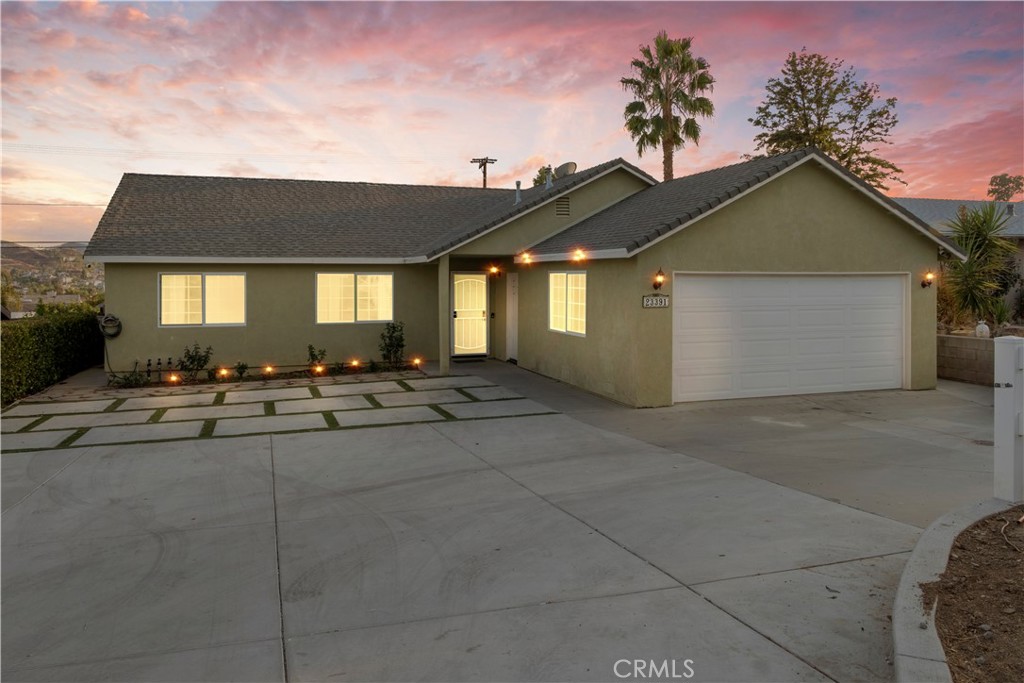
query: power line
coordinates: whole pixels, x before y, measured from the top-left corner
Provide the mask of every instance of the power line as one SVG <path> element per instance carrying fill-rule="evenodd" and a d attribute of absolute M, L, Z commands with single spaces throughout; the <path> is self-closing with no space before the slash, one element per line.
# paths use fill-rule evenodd
<path fill-rule="evenodd" d="M 313 161 L 324 162 L 332 160 L 339 160 L 344 156 L 355 156 L 365 158 L 369 155 L 357 152 L 347 152 L 343 154 L 328 152 L 313 152 L 301 154 L 266 152 L 227 152 L 164 150 L 68 146 L 69 145 L 44 145 L 25 143 L 6 143 L 3 148 L 8 151 L 79 156 L 110 157 L 141 157 L 183 160 L 202 158 L 211 159 L 282 161 Z M 388 163 L 425 164 L 426 160 L 407 157 L 395 157 Z"/>
<path fill-rule="evenodd" d="M 69 203 L 24 203 L 2 202 L 0 205 L 5 206 L 35 206 L 58 207 L 104 207 L 108 204 L 91 204 Z"/>

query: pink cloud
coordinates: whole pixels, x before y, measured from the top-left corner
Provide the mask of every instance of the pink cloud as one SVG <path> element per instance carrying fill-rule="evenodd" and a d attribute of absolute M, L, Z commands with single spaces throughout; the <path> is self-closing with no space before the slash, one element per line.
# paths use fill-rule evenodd
<path fill-rule="evenodd" d="M 40 31 L 32 36 L 32 41 L 44 47 L 68 50 L 74 47 L 76 43 L 76 38 L 73 33 L 65 29 L 56 29 L 48 28 Z"/>
<path fill-rule="evenodd" d="M 2 75 L 2 80 L 5 86 L 15 85 L 31 87 L 51 84 L 63 78 L 62 72 L 56 66 L 51 66 L 41 69 L 35 69 L 28 71 L 18 71 L 4 67 L 0 72 Z"/>

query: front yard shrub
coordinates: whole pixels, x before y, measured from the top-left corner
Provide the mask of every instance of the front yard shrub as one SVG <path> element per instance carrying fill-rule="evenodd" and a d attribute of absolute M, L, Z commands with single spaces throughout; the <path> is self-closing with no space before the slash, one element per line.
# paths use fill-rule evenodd
<path fill-rule="evenodd" d="M 0 402 L 5 406 L 19 399 L 42 390 L 82 370 L 103 363 L 103 341 L 94 310 L 85 308 L 70 310 L 54 308 L 44 315 L 3 322 L 0 328 Z"/>
<path fill-rule="evenodd" d="M 242 361 L 238 361 L 234 367 L 235 372 L 239 381 L 244 381 L 245 376 L 249 369 L 248 364 Z"/>
<path fill-rule="evenodd" d="M 317 350 L 312 344 L 309 344 L 307 348 L 308 358 L 308 364 L 312 366 L 321 364 L 324 360 L 326 356 L 326 350 L 322 348 Z"/>
<path fill-rule="evenodd" d="M 182 373 L 185 380 L 191 382 L 196 380 L 200 372 L 206 369 L 212 357 L 213 349 L 211 345 L 202 350 L 197 341 L 190 347 L 185 347 L 182 357 L 179 359 L 177 367 Z"/>
<path fill-rule="evenodd" d="M 110 377 L 110 384 L 120 388 L 136 388 L 145 386 L 150 383 L 150 377 L 145 373 L 139 370 L 138 365 L 136 361 L 132 371 L 123 375 L 117 375 L 112 373 Z"/>
<path fill-rule="evenodd" d="M 382 356 L 383 364 L 390 370 L 401 370 L 404 366 L 404 354 L 405 350 L 404 327 L 404 322 L 388 322 L 381 336 L 381 342 L 379 346 Z"/>

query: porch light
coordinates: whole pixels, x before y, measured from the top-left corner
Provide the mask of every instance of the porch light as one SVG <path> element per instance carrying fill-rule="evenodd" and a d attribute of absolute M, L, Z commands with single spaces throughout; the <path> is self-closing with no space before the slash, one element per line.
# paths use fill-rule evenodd
<path fill-rule="evenodd" d="M 489 272 L 491 275 L 495 275 L 495 276 L 500 274 L 500 268 L 497 266 L 493 265 L 489 267 Z"/>
<path fill-rule="evenodd" d="M 653 283 L 652 285 L 654 290 L 660 290 L 663 285 L 665 281 L 666 276 L 660 267 L 654 277 Z"/>
<path fill-rule="evenodd" d="M 574 251 L 572 259 L 575 262 L 579 262 L 585 260 L 586 254 L 583 250 L 578 248 Z"/>
<path fill-rule="evenodd" d="M 532 259 L 531 255 L 527 252 L 523 252 L 520 257 L 522 263 L 527 264 L 532 263 Z"/>
<path fill-rule="evenodd" d="M 935 278 L 935 274 L 931 271 L 927 271 L 921 283 L 921 288 L 927 288 L 931 286 Z"/>

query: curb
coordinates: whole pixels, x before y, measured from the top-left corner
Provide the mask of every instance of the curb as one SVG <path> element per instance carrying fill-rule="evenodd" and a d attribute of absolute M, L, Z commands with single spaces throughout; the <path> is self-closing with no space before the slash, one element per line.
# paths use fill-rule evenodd
<path fill-rule="evenodd" d="M 896 683 L 920 683 L 925 682 L 950 683 L 952 679 L 946 661 L 946 657 L 935 627 L 935 605 L 927 615 L 923 610 L 921 584 L 936 580 L 945 569 L 952 546 L 956 538 L 962 531 L 981 519 L 1013 507 L 1013 503 L 993 498 L 953 510 L 933 522 L 922 534 L 904 568 L 894 601 L 893 612 L 893 636 Z"/>

